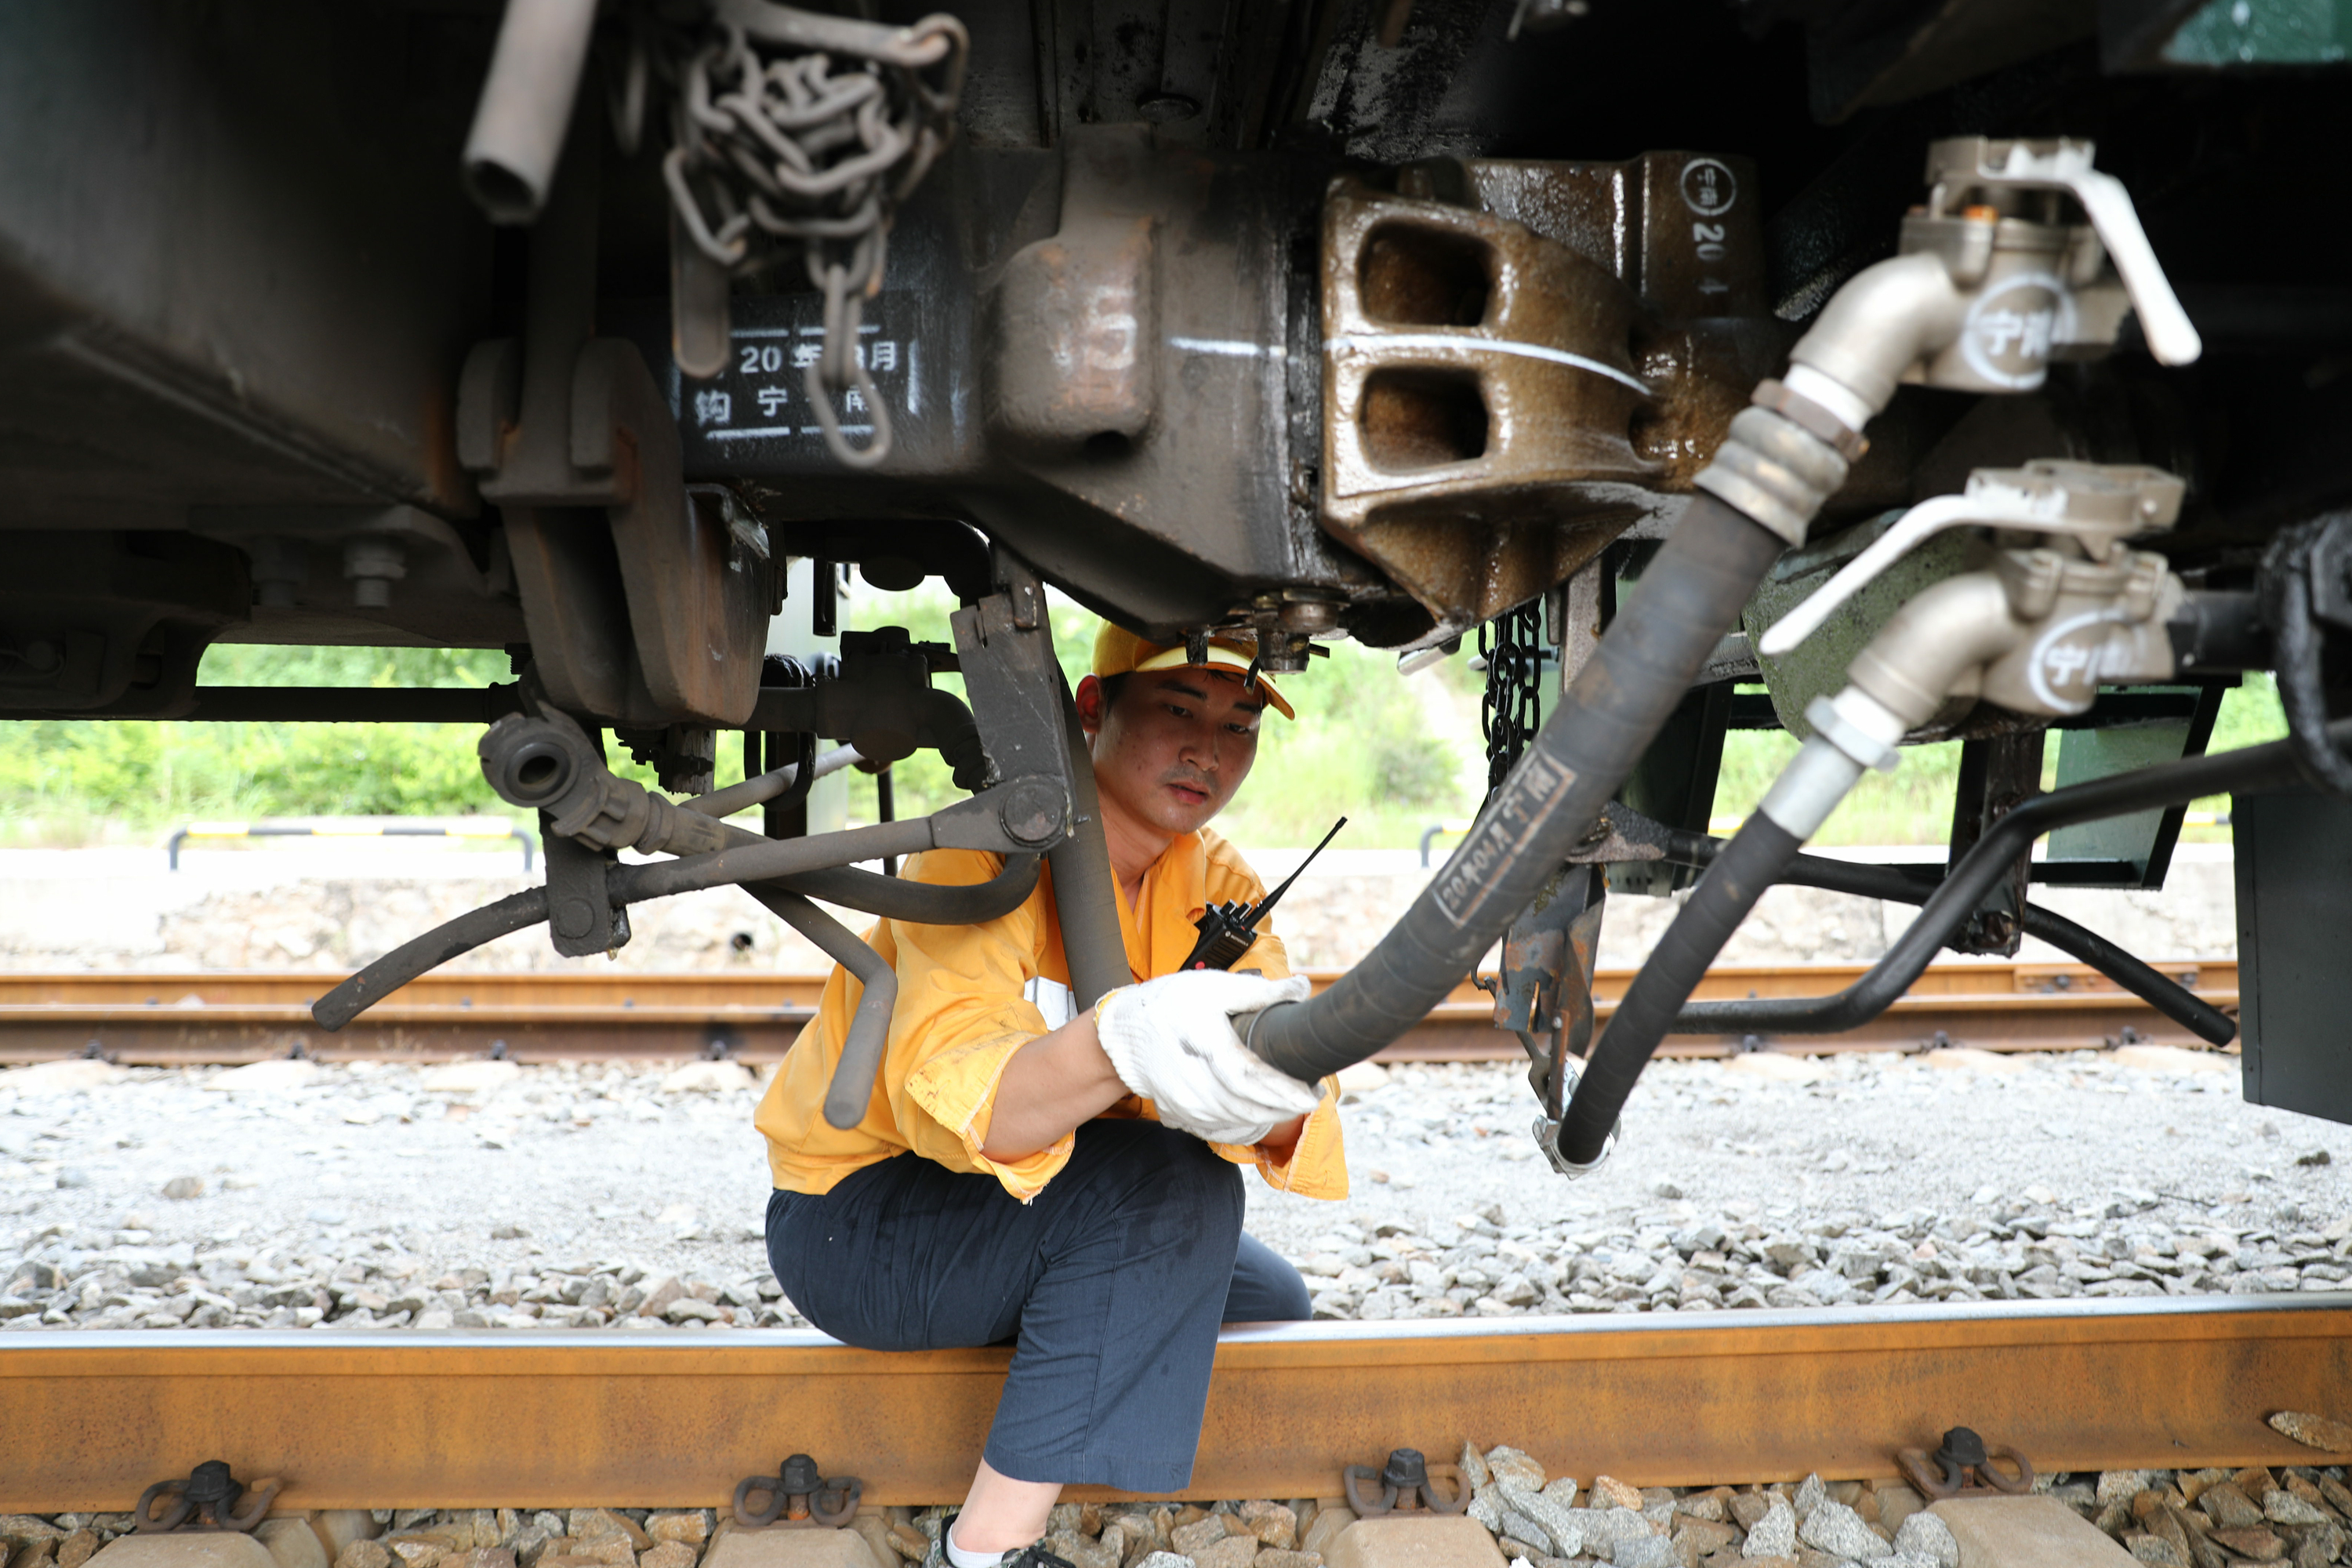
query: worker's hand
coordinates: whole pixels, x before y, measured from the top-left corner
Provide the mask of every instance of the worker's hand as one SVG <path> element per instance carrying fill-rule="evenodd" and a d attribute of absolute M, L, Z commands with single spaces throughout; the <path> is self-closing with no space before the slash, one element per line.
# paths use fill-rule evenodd
<path fill-rule="evenodd" d="M 1120 1079 L 1134 1092 L 1153 1100 L 1162 1122 L 1210 1141 L 1244 1146 L 1258 1143 L 1277 1125 L 1315 1110 L 1320 1090 L 1269 1066 L 1249 1050 L 1234 1029 L 1235 1016 L 1307 998 L 1312 989 L 1304 975 L 1277 980 L 1213 970 L 1184 971 L 1115 990 L 1097 1005 L 1097 1039 Z"/>

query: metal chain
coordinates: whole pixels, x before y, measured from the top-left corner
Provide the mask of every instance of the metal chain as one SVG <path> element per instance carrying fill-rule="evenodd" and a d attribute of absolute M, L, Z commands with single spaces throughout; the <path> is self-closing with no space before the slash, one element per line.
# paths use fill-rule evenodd
<path fill-rule="evenodd" d="M 1486 666 L 1486 687 L 1482 701 L 1482 725 L 1488 765 L 1488 797 L 1503 784 L 1541 722 L 1541 692 L 1544 654 L 1540 605 L 1531 604 L 1500 616 L 1478 628 L 1478 649 Z"/>
<path fill-rule="evenodd" d="M 803 384 L 828 447 L 843 464 L 869 468 L 886 459 L 893 438 L 887 408 L 876 391 L 859 343 L 863 301 L 879 292 L 892 216 L 950 142 L 970 43 L 962 23 L 939 13 L 904 28 L 817 14 L 761 0 L 650 0 L 631 13 L 631 49 L 614 94 L 614 115 L 625 147 L 641 133 L 649 74 L 667 89 L 671 138 L 662 172 L 682 229 L 705 258 L 741 278 L 798 256 L 824 298 L 823 346 Z M 843 431 L 834 395 L 847 393 L 865 405 L 873 428 L 866 447 L 853 447 Z"/>

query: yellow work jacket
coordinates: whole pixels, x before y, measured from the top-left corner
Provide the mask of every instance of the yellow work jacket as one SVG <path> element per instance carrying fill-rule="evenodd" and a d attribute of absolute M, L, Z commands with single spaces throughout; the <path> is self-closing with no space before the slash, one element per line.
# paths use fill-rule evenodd
<path fill-rule="evenodd" d="M 754 1123 L 767 1140 L 775 1186 L 820 1194 L 859 1168 L 910 1150 L 955 1172 L 991 1173 L 1015 1197 L 1027 1202 L 1065 1166 L 1074 1147 L 1073 1134 L 1022 1159 L 999 1162 L 983 1155 L 997 1084 L 1013 1052 L 1050 1028 L 1038 1002 L 1069 982 L 1048 871 L 1041 873 L 1038 888 L 1017 910 L 982 925 L 947 927 L 881 920 L 866 939 L 898 975 L 899 986 L 885 1058 L 864 1118 L 853 1129 L 835 1129 L 822 1115 L 824 1097 L 864 987 L 842 967 L 832 971 L 814 1017 L 800 1035 L 760 1101 Z M 1177 838 L 1142 879 L 1139 911 L 1117 897 L 1126 956 L 1137 980 L 1175 973 L 1198 939 L 1193 922 L 1210 902 L 1262 899 L 1265 887 L 1227 842 L 1204 830 Z M 1212 1144 L 1234 1163 L 1255 1164 L 1271 1185 L 1304 1195 L 1337 1199 L 1348 1194 L 1335 1084 L 1329 1081 L 1287 1161 L 1278 1163 L 1256 1149 Z M 908 860 L 901 875 L 937 884 L 975 884 L 998 874 L 1002 858 L 975 850 L 933 850 Z M 1256 941 L 1236 965 L 1278 978 L 1290 973 L 1282 942 L 1262 925 Z M 1104 1115 L 1157 1117 L 1150 1100 L 1129 1096 Z"/>

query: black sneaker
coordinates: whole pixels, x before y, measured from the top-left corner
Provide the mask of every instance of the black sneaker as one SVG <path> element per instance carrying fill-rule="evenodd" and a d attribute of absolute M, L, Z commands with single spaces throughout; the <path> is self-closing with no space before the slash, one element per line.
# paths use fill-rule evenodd
<path fill-rule="evenodd" d="M 996 1568 L 1076 1568 L 1069 1561 L 1045 1549 L 1041 1540 L 1020 1548 L 1003 1552 L 997 1561 Z M 948 1514 L 940 1522 L 939 1533 L 922 1568 L 951 1568 L 946 1554 L 946 1543 L 953 1524 L 960 1514 L 960 1510 Z"/>

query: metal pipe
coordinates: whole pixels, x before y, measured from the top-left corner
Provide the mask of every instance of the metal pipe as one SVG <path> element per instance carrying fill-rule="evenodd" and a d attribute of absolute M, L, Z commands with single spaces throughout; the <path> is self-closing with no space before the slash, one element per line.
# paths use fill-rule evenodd
<path fill-rule="evenodd" d="M 2226 1043 L 2235 1033 L 2235 1023 L 2225 1015 L 2111 941 L 2052 910 L 2029 903 L 2021 914 L 2024 933 L 2047 942 L 2102 973 L 2200 1037 L 2216 1045 Z M 1916 907 L 1927 903 L 1938 879 L 1916 878 L 1898 867 L 1858 864 L 1802 853 L 1775 880 L 1780 885 L 1802 886 Z M 1727 842 L 1702 835 L 1670 833 L 1665 858 L 1676 864 L 1709 866 Z M 1737 1017 L 1739 1002 L 1724 1004 L 1732 1016 L 1712 1017 L 1707 1027 L 1694 1027 L 1687 1005 L 1669 1033 L 1755 1033 Z M 1854 984 L 1875 1002 L 1873 1019 L 1904 993 L 1904 988 L 1885 993 L 1874 968 Z"/>
<path fill-rule="evenodd" d="M 1910 988 L 1957 928 L 2039 837 L 2056 828 L 2267 784 L 2298 783 L 2303 776 L 2293 742 L 2281 742 L 2158 765 L 2040 795 L 2006 814 L 1975 845 L 1925 901 L 1922 912 L 1863 979 L 1832 996 L 1685 1004 L 1699 974 L 1765 889 L 1795 862 L 1801 841 L 1759 811 L 1719 856 L 1642 971 L 1594 1051 L 1559 1129 L 1559 1157 L 1569 1169 L 1588 1168 L 1601 1158 L 1633 1084 L 1666 1033 L 1835 1032 L 1868 1023 Z M 2233 1037 L 2236 1026 L 2210 1007 L 2182 1008 L 2162 993 L 2146 998 L 2216 1045 Z M 2352 719 L 2328 728 L 2335 744 L 2352 741 Z"/>
<path fill-rule="evenodd" d="M 2305 781 L 2293 743 L 2281 742 L 2163 764 L 2053 792 L 2030 800 L 2001 817 L 1926 900 L 1922 913 L 1863 979 L 1832 996 L 1692 1003 L 1681 1010 L 1677 1032 L 1837 1032 L 1868 1023 L 1914 984 L 1948 936 L 2036 837 L 2061 827 L 2180 803 L 2210 795 L 2299 787 Z M 2352 718 L 2329 724 L 2327 734 L 2339 750 L 2352 745 Z M 2153 1005 L 2165 1005 L 2159 997 L 2142 993 Z"/>
<path fill-rule="evenodd" d="M 535 221 L 546 201 L 563 147 L 597 15 L 599 0 L 509 0 L 461 163 L 463 179 L 469 195 L 495 224 L 521 226 Z"/>
<path fill-rule="evenodd" d="M 872 1100 L 875 1082 L 887 1050 L 898 985 L 894 969 L 868 943 L 801 896 L 770 888 L 746 887 L 753 897 L 858 979 L 862 991 L 830 1079 L 823 1110 L 827 1122 L 838 1130 L 857 1126 Z"/>
<path fill-rule="evenodd" d="M 726 817 L 778 797 L 790 791 L 797 781 L 798 763 L 793 763 L 750 777 L 734 784 L 677 803 L 680 809 L 717 818 Z M 818 754 L 813 766 L 813 779 L 822 779 L 864 761 L 855 746 L 844 745 Z"/>
<path fill-rule="evenodd" d="M 608 879 L 608 892 L 614 905 L 632 903 L 719 886 L 772 881 L 811 871 L 851 865 L 892 854 L 909 855 L 933 847 L 933 819 L 927 817 L 800 838 L 731 844 L 719 850 L 677 859 L 614 868 Z"/>
<path fill-rule="evenodd" d="M 886 765 L 876 773 L 877 820 L 885 823 L 894 821 L 896 815 L 891 767 Z M 883 873 L 886 878 L 896 879 L 898 875 L 898 861 L 897 856 L 884 858 Z"/>
<path fill-rule="evenodd" d="M 1090 751 L 1072 698 L 1065 685 L 1063 705 L 1072 791 L 1072 832 L 1047 853 L 1058 922 L 1076 1007 L 1089 1010 L 1108 992 L 1134 983 L 1118 918 L 1116 887 L 1101 819 L 1099 799 Z"/>

